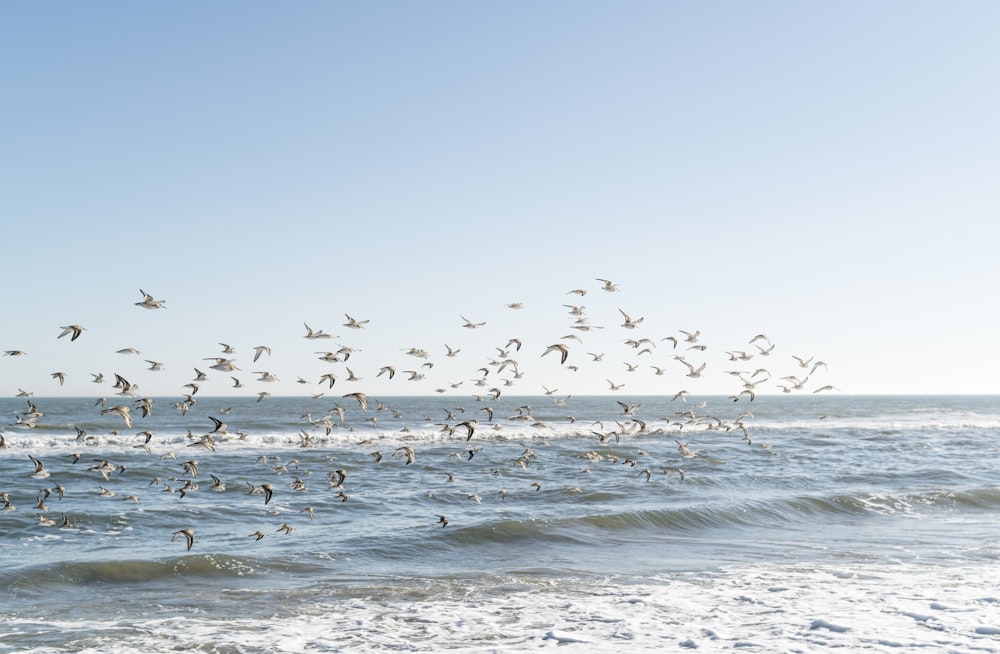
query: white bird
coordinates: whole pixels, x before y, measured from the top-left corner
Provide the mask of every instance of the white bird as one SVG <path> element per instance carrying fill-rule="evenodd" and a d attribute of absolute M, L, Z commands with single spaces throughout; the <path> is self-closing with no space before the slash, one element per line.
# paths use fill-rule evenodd
<path fill-rule="evenodd" d="M 271 353 L 271 350 L 269 346 L 263 345 L 259 345 L 254 348 L 255 354 L 253 361 L 256 362 L 265 351 L 270 357 Z"/>
<path fill-rule="evenodd" d="M 354 329 L 361 329 L 370 321 L 366 319 L 364 320 L 357 320 L 346 314 L 345 315 L 348 321 L 344 326 Z"/>
<path fill-rule="evenodd" d="M 61 326 L 62 331 L 57 338 L 61 338 L 69 334 L 72 334 L 71 341 L 75 341 L 81 334 L 85 329 L 85 328 L 79 325 Z"/>
<path fill-rule="evenodd" d="M 603 282 L 602 290 L 609 292 L 613 292 L 618 291 L 618 285 L 614 283 L 607 279 L 597 278 L 597 281 Z"/>
<path fill-rule="evenodd" d="M 165 301 L 161 300 L 157 300 L 140 288 L 140 292 L 143 296 L 143 301 L 134 303 L 135 305 L 140 306 L 146 309 L 157 309 L 164 308 Z"/>
<path fill-rule="evenodd" d="M 324 333 L 323 330 L 313 331 L 307 323 L 303 323 L 308 333 L 303 338 L 310 339 L 330 339 L 334 337 L 330 334 Z"/>
<path fill-rule="evenodd" d="M 132 428 L 132 421 L 129 406 L 116 406 L 101 410 L 101 415 L 116 414 L 122 418 L 127 428 Z"/>
<path fill-rule="evenodd" d="M 556 343 L 548 346 L 541 356 L 543 357 L 549 353 L 556 351 L 560 352 L 561 356 L 561 363 L 565 363 L 568 357 L 569 349 L 567 345 L 562 343 Z"/>
<path fill-rule="evenodd" d="M 471 329 L 477 328 L 486 324 L 485 322 L 481 322 L 477 323 L 471 321 L 463 316 L 460 316 L 465 323 L 463 327 Z"/>
<path fill-rule="evenodd" d="M 619 312 L 623 315 L 625 322 L 621 326 L 627 329 L 633 329 L 644 320 L 643 316 L 635 320 L 634 320 L 625 312 L 619 308 Z"/>

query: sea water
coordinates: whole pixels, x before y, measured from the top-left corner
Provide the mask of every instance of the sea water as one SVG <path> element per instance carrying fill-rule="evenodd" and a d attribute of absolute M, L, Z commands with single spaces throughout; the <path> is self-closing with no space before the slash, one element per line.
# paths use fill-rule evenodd
<path fill-rule="evenodd" d="M 94 652 L 517 651 L 549 649 L 609 652 L 635 647 L 665 651 L 1000 651 L 1000 468 L 1000 401 L 992 397 L 757 396 L 753 402 L 728 398 L 612 397 L 502 397 L 494 401 L 448 397 L 370 397 L 365 411 L 352 398 L 201 398 L 184 414 L 167 398 L 155 399 L 148 418 L 134 408 L 132 428 L 84 398 L 0 399 L 6 448 L 0 450 L 0 490 L 7 498 L 0 516 L 0 652 Z M 30 429 L 15 426 L 30 402 L 43 414 Z M 195 533 L 190 551 L 182 529 Z"/>

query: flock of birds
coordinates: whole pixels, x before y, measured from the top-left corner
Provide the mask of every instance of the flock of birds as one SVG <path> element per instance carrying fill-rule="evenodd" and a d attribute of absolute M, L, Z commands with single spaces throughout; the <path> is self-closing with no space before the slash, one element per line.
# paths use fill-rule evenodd
<path fill-rule="evenodd" d="M 471 396 L 483 406 L 469 419 L 462 407 L 445 408 L 440 430 L 465 442 L 456 457 L 471 461 L 479 450 L 470 443 L 480 428 L 502 431 L 506 424 L 525 424 L 541 429 L 548 427 L 525 405 L 508 417 L 494 421 L 493 403 L 524 378 L 525 345 L 520 337 L 508 337 L 498 344 L 471 378 L 433 389 L 440 394 L 457 391 L 467 382 L 481 390 Z M 673 436 L 679 458 L 697 456 L 678 435 L 698 429 L 738 433 L 747 444 L 752 444 L 746 420 L 754 418 L 750 410 L 741 410 L 736 419 L 724 420 L 707 413 L 707 404 L 685 388 L 664 394 L 679 405 L 673 416 L 656 418 L 667 425 L 653 432 L 640 414 L 641 402 L 615 401 L 615 418 L 592 423 L 582 432 L 596 437 L 598 444 L 607 445 L 637 434 L 660 433 Z M 700 380 L 709 368 L 699 330 L 683 331 L 657 338 L 638 337 L 645 319 L 618 308 L 628 361 L 622 361 L 628 374 L 647 366 L 655 375 Z M 815 374 L 827 370 L 827 363 L 812 357 L 793 356 L 794 372 L 776 379 L 761 361 L 769 361 L 776 346 L 765 333 L 750 336 L 743 348 L 724 351 L 735 387 L 727 402 L 753 402 L 759 389 L 771 385 L 785 393 L 839 391 L 830 384 L 808 386 Z M 355 432 L 365 423 L 378 426 L 377 412 L 393 409 L 360 390 L 337 394 L 341 398 L 318 419 L 306 413 L 299 437 L 303 447 L 315 447 L 317 431 L 329 435 L 337 428 Z M 582 336 L 606 326 L 593 324 L 583 305 L 566 304 L 570 333 L 540 348 L 536 355 L 572 372 L 604 361 L 606 353 L 586 350 Z M 113 402 L 105 394 L 95 401 L 95 413 L 120 422 L 108 432 L 119 437 L 119 426 L 129 430 L 154 411 L 154 399 L 140 394 L 138 385 L 114 372 Z M 194 378 L 186 384 L 171 408 L 185 415 L 198 401 L 198 392 L 220 373 L 229 377 L 234 388 L 245 388 L 234 346 L 219 342 L 222 351 L 204 358 L 209 374 L 194 366 Z M 315 353 L 320 361 L 337 366 L 314 383 L 324 389 L 309 395 L 320 402 L 336 386 L 363 381 L 351 368 L 360 349 L 341 344 Z M 372 369 L 376 378 L 395 379 L 398 374 L 413 382 L 425 381 L 435 366 L 428 348 L 410 347 L 401 351 L 415 363 L 409 366 L 385 362 Z M 230 438 L 246 439 L 246 432 L 231 429 L 221 418 L 209 416 L 213 429 L 188 430 L 186 446 L 213 453 Z M 193 456 L 180 463 L 181 471 L 149 482 L 182 499 L 199 489 L 199 463 Z M 41 526 L 73 528 L 72 519 L 63 511 L 59 520 L 50 517 L 50 497 L 64 498 L 67 490 L 57 481 L 37 490 L 34 504 Z M 103 458 L 94 460 L 86 472 L 103 481 L 96 489 L 104 498 L 118 495 L 109 482 L 122 476 L 125 466 Z M 28 410 L 18 414 L 6 429 L 35 430 L 45 414 L 35 404 L 32 392 L 19 388 L 17 396 L 27 399 Z M 275 474 L 292 473 L 292 490 L 306 490 L 298 461 L 285 462 L 262 454 L 260 460 Z M 324 476 L 337 501 L 347 502 L 347 470 L 340 468 Z M 275 482 L 243 482 L 245 495 L 261 495 L 265 508 L 275 495 Z M 24 474 L 34 480 L 50 480 L 54 474 L 35 454 L 28 454 L 32 466 Z M 153 455 L 154 433 L 141 429 L 130 447 Z M 408 466 L 418 458 L 414 445 L 404 442 L 390 454 Z M 88 331 L 82 324 L 62 325 L 56 338 L 77 341 Z M 150 311 L 166 309 L 166 302 L 139 289 L 143 299 L 134 305 Z M 512 464 L 525 471 L 538 457 L 534 450 L 527 445 Z M 195 529 L 186 526 L 171 533 L 174 540 L 182 539 L 189 551 L 195 544 Z M 304 323 L 306 340 L 326 342 L 336 337 Z M 540 388 L 556 407 L 566 407 L 571 395 L 557 396 L 558 388 Z M 100 439 L 75 426 L 75 439 L 83 446 L 96 446 Z M 370 320 L 345 315 L 345 327 L 351 330 L 368 329 Z M 258 384 L 272 384 L 280 380 L 274 372 L 255 370 Z M 253 347 L 253 364 L 273 354 L 268 344 Z M 0 510 L 16 510 L 11 491 L 0 492 Z M 460 316 L 460 328 L 478 330 L 487 324 Z M 213 474 L 210 490 L 221 493 L 228 489 L 221 478 Z M 597 292 L 616 293 L 619 285 L 605 278 Z M 661 472 L 684 480 L 684 469 L 668 465 Z M 149 372 L 162 372 L 165 363 L 146 359 Z M 620 459 L 590 451 L 585 456 L 594 461 Z M 446 358 L 458 358 L 462 349 L 444 345 Z M 609 392 L 621 391 L 625 383 L 607 378 Z M 91 373 L 94 384 L 108 384 L 103 373 Z M 6 357 L 26 357 L 24 350 L 4 350 Z M 66 372 L 56 370 L 50 377 L 64 385 Z M 277 531 L 288 535 L 295 527 L 284 521 Z M 270 390 L 257 391 L 257 403 L 270 398 Z M 140 356 L 135 348 L 122 348 L 119 355 Z M 666 362 L 651 363 L 660 351 L 668 352 Z M 0 428 L 0 448 L 9 448 L 8 438 Z M 638 477 L 650 480 L 652 468 L 641 468 Z M 123 495 L 126 501 L 142 503 L 138 493 Z M 176 452 L 162 452 L 160 461 L 177 459 Z M 247 536 L 260 540 L 267 534 L 260 528 Z M 511 311 L 524 310 L 523 302 L 506 304 Z M 372 451 L 372 463 L 382 463 L 383 453 Z M 589 292 L 581 288 L 566 293 L 582 298 Z M 448 526 L 449 518 L 438 514 L 436 525 Z M 314 508 L 306 505 L 300 510 L 314 518 Z M 74 467 L 83 455 L 74 452 L 70 465 Z M 296 383 L 305 386 L 314 384 L 300 376 Z M 470 492 L 468 498 L 481 503 L 482 497 Z M 635 467 L 638 461 L 626 458 L 623 463 Z M 399 438 L 406 438 L 407 427 L 403 427 Z"/>

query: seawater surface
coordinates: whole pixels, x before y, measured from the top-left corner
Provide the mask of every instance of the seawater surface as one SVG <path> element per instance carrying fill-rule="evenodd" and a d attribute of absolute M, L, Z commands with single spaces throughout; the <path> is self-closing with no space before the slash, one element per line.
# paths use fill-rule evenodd
<path fill-rule="evenodd" d="M 611 652 L 637 646 L 662 650 L 816 651 L 833 648 L 868 651 L 1000 651 L 1000 470 L 1000 401 L 993 397 L 758 396 L 754 402 L 718 397 L 671 401 L 669 397 L 573 397 L 560 404 L 547 397 L 503 397 L 488 403 L 448 396 L 368 398 L 367 411 L 351 398 L 201 398 L 183 415 L 168 398 L 156 399 L 147 418 L 134 406 L 132 427 L 83 399 L 3 399 L 5 449 L 0 449 L 0 489 L 6 499 L 0 515 L 0 652 L 516 651 L 553 648 Z M 43 414 L 31 429 L 16 426 L 30 402 Z M 193 530 L 191 549 L 182 530 Z"/>

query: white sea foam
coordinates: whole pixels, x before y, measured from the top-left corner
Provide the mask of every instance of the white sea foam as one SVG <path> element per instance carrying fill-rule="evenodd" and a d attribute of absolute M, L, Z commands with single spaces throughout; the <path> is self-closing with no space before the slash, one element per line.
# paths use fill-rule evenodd
<path fill-rule="evenodd" d="M 8 621 L 0 649 L 17 633 L 57 629 L 72 644 L 74 631 L 87 632 L 86 641 L 74 645 L 81 652 L 166 652 L 180 649 L 217 652 L 430 651 L 476 652 L 541 650 L 615 652 L 638 647 L 648 651 L 834 651 L 898 652 L 902 650 L 1000 652 L 1000 572 L 994 567 L 925 567 L 910 563 L 889 568 L 767 565 L 724 569 L 718 572 L 674 574 L 652 579 L 556 580 L 552 579 L 484 578 L 477 582 L 429 581 L 419 597 L 379 592 L 342 596 L 334 589 L 315 590 L 297 597 L 275 600 L 274 617 L 216 619 L 205 615 L 127 616 L 117 622 L 79 624 L 57 617 L 43 626 L 37 621 Z M 19 649 L 38 654 L 64 650 L 41 646 Z"/>

